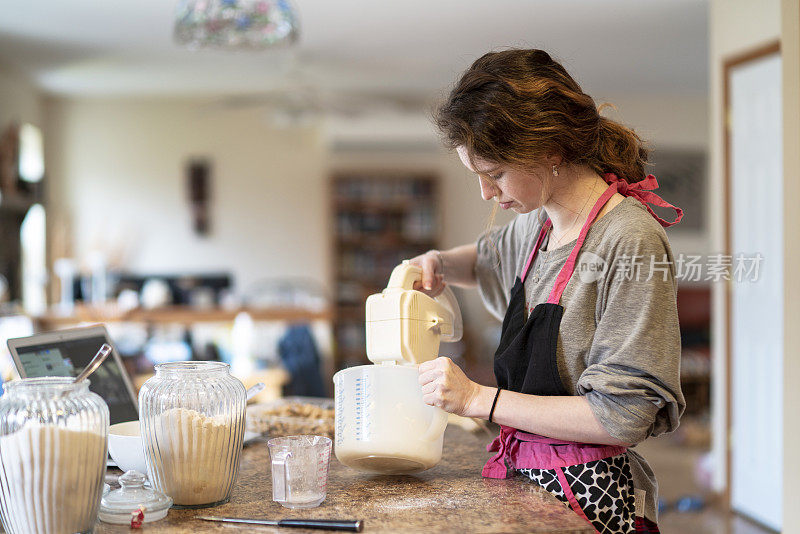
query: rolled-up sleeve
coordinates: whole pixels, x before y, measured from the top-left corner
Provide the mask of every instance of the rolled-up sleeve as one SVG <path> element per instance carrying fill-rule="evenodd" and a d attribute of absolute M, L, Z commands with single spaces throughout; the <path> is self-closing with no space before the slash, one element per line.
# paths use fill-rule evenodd
<path fill-rule="evenodd" d="M 578 393 L 585 396 L 596 418 L 611 436 L 624 442 L 634 444 L 644 439 L 676 429 L 685 404 L 680 385 L 680 360 L 681 348 L 677 309 L 674 263 L 666 236 L 659 227 L 659 231 L 624 239 L 614 248 L 610 258 L 606 258 L 609 269 L 598 301 L 596 330 L 587 359 L 587 367 L 577 382 Z"/>

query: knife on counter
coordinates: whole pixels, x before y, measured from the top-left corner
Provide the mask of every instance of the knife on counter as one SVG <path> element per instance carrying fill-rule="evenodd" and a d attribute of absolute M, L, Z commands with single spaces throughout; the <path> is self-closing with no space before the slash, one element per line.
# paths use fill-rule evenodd
<path fill-rule="evenodd" d="M 357 532 L 363 531 L 363 520 L 335 520 L 313 519 L 284 519 L 278 520 L 256 519 L 226 517 L 210 516 L 197 516 L 194 518 L 209 521 L 232 523 L 251 524 L 278 527 L 286 527 Z"/>

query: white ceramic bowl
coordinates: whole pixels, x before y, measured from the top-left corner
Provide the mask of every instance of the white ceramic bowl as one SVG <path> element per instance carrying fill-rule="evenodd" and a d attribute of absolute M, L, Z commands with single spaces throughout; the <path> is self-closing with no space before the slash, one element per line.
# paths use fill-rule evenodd
<path fill-rule="evenodd" d="M 109 447 L 109 453 L 120 469 L 124 472 L 131 470 L 136 470 L 147 476 L 146 463 L 140 431 L 139 420 L 114 424 L 109 427 L 108 443 Z"/>

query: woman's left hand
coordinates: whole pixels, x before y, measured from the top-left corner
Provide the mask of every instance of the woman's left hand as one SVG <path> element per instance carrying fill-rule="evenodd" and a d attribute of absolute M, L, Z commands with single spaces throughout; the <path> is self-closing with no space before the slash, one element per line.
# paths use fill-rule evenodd
<path fill-rule="evenodd" d="M 439 357 L 434 360 L 428 361 L 419 365 L 419 381 L 422 390 L 423 400 L 426 404 L 439 407 L 450 413 L 466 416 L 473 401 L 477 396 L 481 386 L 467 378 L 463 371 L 448 357 Z"/>

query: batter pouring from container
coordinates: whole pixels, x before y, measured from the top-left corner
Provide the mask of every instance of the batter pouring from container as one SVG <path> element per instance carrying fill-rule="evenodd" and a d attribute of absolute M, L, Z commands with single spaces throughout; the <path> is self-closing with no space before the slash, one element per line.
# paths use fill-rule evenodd
<path fill-rule="evenodd" d="M 519 214 L 509 225 L 483 234 L 476 243 L 441 251 L 430 251 L 411 260 L 424 270 L 420 289 L 436 296 L 447 284 L 478 288 L 485 305 L 504 322 L 493 365 L 498 388 L 473 383 L 450 359 L 443 357 L 419 365 L 424 402 L 460 415 L 487 419 L 501 425 L 501 433 L 489 446 L 497 454 L 483 467 L 483 477 L 505 478 L 519 472 L 550 492 L 603 533 L 657 532 L 657 482 L 646 460 L 630 448 L 644 439 L 676 429 L 685 405 L 679 382 L 680 345 L 673 257 L 664 228 L 678 222 L 683 213 L 650 191 L 658 187 L 655 177 L 644 175 L 647 151 L 633 130 L 600 115 L 596 105 L 559 63 L 542 50 L 509 50 L 483 55 L 465 72 L 435 116 L 446 143 L 457 151 L 462 163 L 478 176 L 482 197 Z M 659 218 L 647 204 L 674 208 L 677 215 L 672 223 Z"/>

